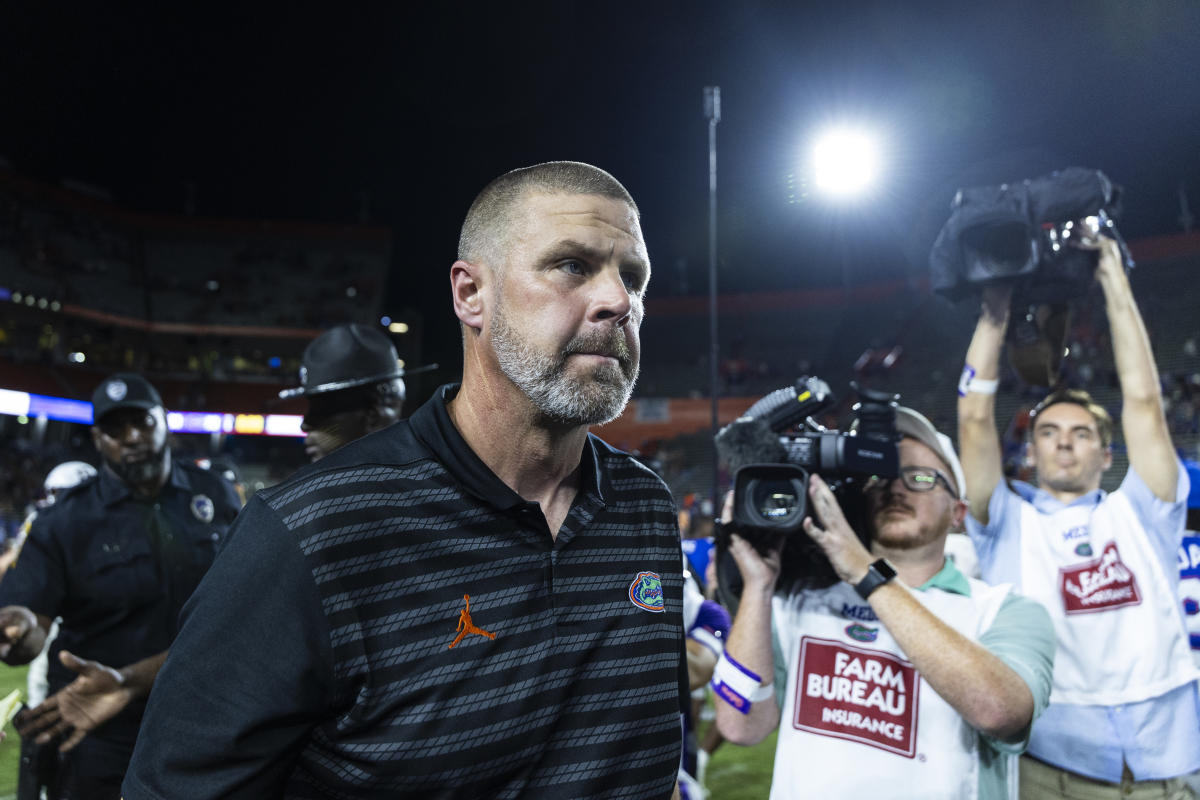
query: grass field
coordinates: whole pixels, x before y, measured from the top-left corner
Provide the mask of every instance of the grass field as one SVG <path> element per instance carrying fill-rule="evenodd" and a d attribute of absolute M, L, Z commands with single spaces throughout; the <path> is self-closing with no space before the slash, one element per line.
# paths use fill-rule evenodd
<path fill-rule="evenodd" d="M 7 737 L 0 744 L 0 800 L 15 796 L 20 746 L 20 739 L 10 724 L 3 729 Z M 27 667 L 5 667 L 0 664 L 0 697 L 7 696 L 14 688 L 19 688 L 25 696 Z"/>
<path fill-rule="evenodd" d="M 709 763 L 706 780 L 711 800 L 766 800 L 769 794 L 776 742 L 776 734 L 772 733 L 768 738 L 754 747 L 746 748 L 726 743 L 719 747 Z"/>
<path fill-rule="evenodd" d="M 714 754 L 708 768 L 707 781 L 711 800 L 765 800 L 769 793 L 776 735 L 772 735 L 754 748 L 744 748 L 726 743 Z M 0 800 L 6 800 L 15 796 L 20 743 L 19 737 L 9 724 L 4 730 L 8 737 L 0 744 Z M 27 668 L 8 668 L 0 665 L 0 697 L 6 696 L 15 687 L 25 692 Z"/>

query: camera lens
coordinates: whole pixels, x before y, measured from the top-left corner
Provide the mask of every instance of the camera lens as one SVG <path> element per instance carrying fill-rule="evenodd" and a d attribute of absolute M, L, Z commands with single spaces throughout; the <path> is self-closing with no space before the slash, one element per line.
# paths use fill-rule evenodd
<path fill-rule="evenodd" d="M 803 483 L 796 479 L 759 479 L 751 481 L 746 493 L 749 506 L 757 516 L 774 527 L 788 526 L 795 523 L 804 512 L 805 506 Z"/>

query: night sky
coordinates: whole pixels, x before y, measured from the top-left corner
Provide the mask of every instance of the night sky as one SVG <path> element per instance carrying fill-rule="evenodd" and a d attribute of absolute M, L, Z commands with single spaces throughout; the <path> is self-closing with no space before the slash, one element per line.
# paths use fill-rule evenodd
<path fill-rule="evenodd" d="M 425 308 L 431 356 L 451 359 L 459 346 L 446 292 L 460 221 L 474 194 L 495 174 L 551 158 L 590 161 L 616 174 L 638 200 L 655 273 L 650 296 L 707 292 L 707 128 L 702 111 L 702 87 L 720 85 L 724 117 L 718 129 L 722 287 L 727 290 L 797 288 L 841 283 L 846 268 L 856 281 L 925 272 L 928 250 L 958 186 L 1023 179 L 1071 164 L 1100 168 L 1125 187 L 1125 213 L 1118 225 L 1128 239 L 1179 231 L 1178 184 L 1200 205 L 1200 2 L 1141 0 L 974 4 L 685 2 L 647 2 L 379 4 L 379 11 L 329 4 L 322 10 L 177 9 L 165 2 L 136 11 L 97 4 L 11 3 L 0 13 L 0 153 L 19 174 L 55 181 L 67 177 L 104 187 L 121 206 L 140 211 L 182 213 L 187 183 L 194 184 L 199 216 L 355 222 L 366 199 L 370 222 L 392 228 L 395 256 L 387 304 Z M 804 192 L 801 152 L 823 122 L 862 121 L 882 133 L 887 167 L 878 192 L 855 207 L 835 207 Z"/>

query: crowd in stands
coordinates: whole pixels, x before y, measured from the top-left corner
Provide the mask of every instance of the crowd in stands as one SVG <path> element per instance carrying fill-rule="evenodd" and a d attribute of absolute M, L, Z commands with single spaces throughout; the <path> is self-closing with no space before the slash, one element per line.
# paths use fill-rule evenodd
<path fill-rule="evenodd" d="M 302 348 L 315 332 L 345 321 L 376 322 L 390 260 L 389 234 L 373 228 L 212 221 L 138 215 L 95 195 L 25 180 L 0 169 L 0 302 L 0 340 L 6 357 L 16 362 L 69 365 L 85 362 L 101 370 L 128 369 L 217 380 L 292 376 Z M 269 339 L 207 333 L 162 335 L 153 324 L 182 322 L 206 326 L 287 329 L 304 335 Z"/>
<path fill-rule="evenodd" d="M 321 329 L 346 319 L 374 318 L 391 257 L 388 236 L 375 230 L 217 222 L 140 216 L 88 196 L 0 175 L 0 264 L 7 288 L 33 296 L 141 320 L 203 320 L 207 323 Z M 303 273 L 305 281 L 286 280 Z"/>

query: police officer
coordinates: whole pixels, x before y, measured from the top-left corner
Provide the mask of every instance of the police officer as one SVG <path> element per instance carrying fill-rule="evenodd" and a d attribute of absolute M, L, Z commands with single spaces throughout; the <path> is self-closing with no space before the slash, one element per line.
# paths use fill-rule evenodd
<path fill-rule="evenodd" d="M 397 351 L 385 334 L 373 327 L 359 324 L 344 324 L 330 329 L 312 341 L 303 353 L 300 371 L 301 387 L 280 391 L 280 398 L 303 396 L 309 401 L 303 424 L 306 453 L 313 462 L 353 440 L 387 427 L 400 419 L 406 391 L 403 377 L 406 373 L 399 361 Z"/>
<path fill-rule="evenodd" d="M 213 560 L 240 505 L 233 488 L 219 476 L 173 456 L 167 442 L 167 419 L 159 393 L 139 374 L 116 374 L 104 380 L 93 393 L 93 441 L 103 461 L 100 473 L 69 492 L 34 520 L 19 560 L 0 583 L 0 659 L 11 665 L 27 663 L 42 650 L 52 619 L 61 617 L 60 632 L 51 646 L 48 699 L 17 717 L 18 731 L 42 744 L 54 741 L 61 750 L 49 789 L 51 798 L 117 799 L 150 688 L 177 632 L 178 613 Z"/>

